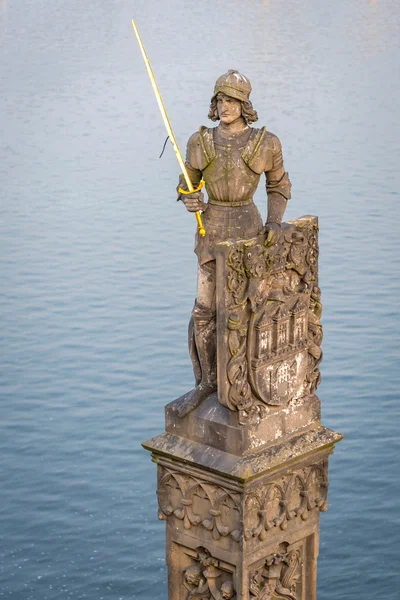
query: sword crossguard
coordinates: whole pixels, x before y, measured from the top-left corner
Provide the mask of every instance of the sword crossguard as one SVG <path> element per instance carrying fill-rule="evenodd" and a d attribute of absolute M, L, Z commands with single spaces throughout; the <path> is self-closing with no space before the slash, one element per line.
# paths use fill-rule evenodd
<path fill-rule="evenodd" d="M 204 187 L 205 183 L 205 181 L 203 180 L 201 180 L 198 187 L 196 189 L 190 190 L 183 190 L 180 186 L 178 189 L 179 193 L 186 195 L 187 195 L 198 192 L 199 191 Z"/>

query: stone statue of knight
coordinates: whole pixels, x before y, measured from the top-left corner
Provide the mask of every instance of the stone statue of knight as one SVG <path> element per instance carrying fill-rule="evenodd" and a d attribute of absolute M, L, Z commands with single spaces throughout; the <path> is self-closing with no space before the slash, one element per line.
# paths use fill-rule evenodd
<path fill-rule="evenodd" d="M 245 239 L 259 234 L 263 229 L 263 224 L 259 211 L 252 200 L 261 176 L 265 172 L 268 203 L 267 221 L 264 230 L 272 241 L 275 234 L 280 229 L 287 202 L 290 198 L 291 183 L 283 165 L 282 151 L 279 139 L 264 127 L 260 129 L 249 126 L 259 118 L 250 101 L 251 86 L 248 79 L 235 70 L 230 70 L 216 81 L 210 107 L 209 119 L 220 122 L 217 127 L 211 128 L 202 127 L 190 137 L 187 147 L 186 166 L 195 189 L 204 178 L 208 199 L 206 204 L 202 192 L 180 195 L 177 200 L 182 200 L 189 212 L 202 211 L 206 237 L 201 237 L 197 232 L 195 250 L 198 257 L 198 275 L 197 296 L 189 326 L 189 348 L 196 380 L 196 388 L 188 394 L 179 411 L 179 416 L 184 416 L 199 405 L 204 399 L 217 390 L 216 347 L 216 308 L 215 304 L 216 276 L 215 245 L 222 241 Z M 178 188 L 187 189 L 183 176 L 181 176 Z"/>

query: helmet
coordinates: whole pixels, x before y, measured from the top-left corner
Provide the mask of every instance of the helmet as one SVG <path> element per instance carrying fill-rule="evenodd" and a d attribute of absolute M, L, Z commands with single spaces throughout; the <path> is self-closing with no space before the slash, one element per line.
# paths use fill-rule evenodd
<path fill-rule="evenodd" d="M 249 101 L 250 93 L 252 89 L 251 85 L 248 79 L 237 71 L 232 69 L 220 76 L 217 80 L 214 89 L 214 93 L 212 99 L 213 100 L 219 92 L 226 94 L 226 95 L 241 101 Z"/>

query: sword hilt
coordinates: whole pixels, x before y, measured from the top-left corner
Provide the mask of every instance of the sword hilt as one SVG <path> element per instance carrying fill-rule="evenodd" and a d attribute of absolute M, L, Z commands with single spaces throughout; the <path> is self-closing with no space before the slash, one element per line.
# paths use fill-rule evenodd
<path fill-rule="evenodd" d="M 205 228 L 204 228 L 202 220 L 200 211 L 196 211 L 195 214 L 198 225 L 199 233 L 203 238 L 206 234 Z M 188 190 L 183 190 L 180 186 L 178 189 L 179 193 L 184 194 L 182 195 L 187 195 L 195 193 L 201 190 L 205 184 L 205 180 L 201 180 L 198 187 L 196 189 Z"/>
<path fill-rule="evenodd" d="M 196 211 L 196 213 L 195 214 L 198 225 L 199 233 L 201 237 L 204 237 L 206 234 L 205 228 L 204 228 L 200 211 Z"/>
<path fill-rule="evenodd" d="M 189 190 L 185 190 L 180 187 L 178 189 L 179 192 L 185 195 L 187 195 L 198 192 L 199 191 L 204 187 L 205 183 L 205 181 L 203 180 L 201 180 L 198 187 L 195 189 Z"/>

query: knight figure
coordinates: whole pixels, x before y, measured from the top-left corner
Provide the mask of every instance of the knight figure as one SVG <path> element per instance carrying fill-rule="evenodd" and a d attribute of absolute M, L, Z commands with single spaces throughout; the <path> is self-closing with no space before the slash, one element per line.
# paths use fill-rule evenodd
<path fill-rule="evenodd" d="M 179 416 L 183 417 L 198 406 L 204 399 L 217 390 L 216 347 L 216 271 L 215 246 L 220 242 L 250 238 L 264 231 L 271 241 L 280 229 L 287 202 L 290 198 L 291 183 L 283 164 L 281 144 L 278 138 L 264 127 L 259 129 L 249 126 L 259 118 L 250 101 L 251 85 L 247 78 L 235 70 L 230 70 L 216 81 L 208 116 L 213 121 L 219 121 L 218 125 L 212 128 L 202 127 L 189 138 L 185 165 L 195 188 L 204 180 L 208 198 L 205 203 L 203 193 L 179 194 L 178 199 L 183 201 L 189 212 L 201 211 L 207 236 L 201 237 L 197 232 L 195 250 L 198 260 L 197 296 L 189 326 L 189 348 L 196 380 L 196 387 L 186 397 L 179 410 Z M 252 199 L 263 172 L 266 177 L 266 189 L 268 200 L 267 221 L 264 228 L 260 214 Z M 185 181 L 181 175 L 178 188 L 188 190 Z"/>

